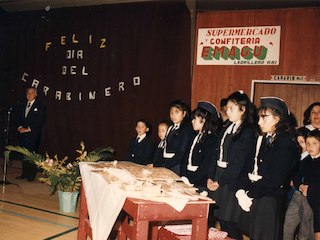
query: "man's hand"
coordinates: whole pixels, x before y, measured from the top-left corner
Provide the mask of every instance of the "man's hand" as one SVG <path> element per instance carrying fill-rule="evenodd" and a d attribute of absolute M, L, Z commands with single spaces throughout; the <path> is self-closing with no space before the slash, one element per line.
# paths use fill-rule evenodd
<path fill-rule="evenodd" d="M 22 127 L 18 129 L 19 133 L 26 133 L 32 131 L 28 128 L 24 128 Z"/>
<path fill-rule="evenodd" d="M 299 187 L 299 191 L 305 196 L 307 196 L 308 186 L 308 185 L 301 184 Z"/>

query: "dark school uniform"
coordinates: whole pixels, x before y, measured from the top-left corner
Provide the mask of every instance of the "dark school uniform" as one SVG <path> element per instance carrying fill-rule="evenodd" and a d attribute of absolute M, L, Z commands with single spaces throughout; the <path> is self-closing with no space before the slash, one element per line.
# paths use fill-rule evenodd
<path fill-rule="evenodd" d="M 320 157 L 313 158 L 309 155 L 301 164 L 296 178 L 294 180 L 294 186 L 298 189 L 301 184 L 308 185 L 307 196 L 308 201 L 313 212 L 314 224 L 314 232 L 320 232 Z"/>
<path fill-rule="evenodd" d="M 238 187 L 238 180 L 244 170 L 247 161 L 253 158 L 255 139 L 255 130 L 251 127 L 243 126 L 239 133 L 235 134 L 238 129 L 233 129 L 230 133 L 230 129 L 234 123 L 226 128 L 221 134 L 221 139 L 226 132 L 226 135 L 223 144 L 223 150 L 219 148 L 219 159 L 226 163 L 226 167 L 222 166 L 218 159 L 217 164 L 216 173 L 214 178 L 219 184 L 219 188 L 210 194 L 216 202 L 218 208 L 214 214 L 219 220 L 230 222 L 236 222 L 239 220 L 241 209 L 238 204 L 235 194 Z M 221 157 L 221 150 L 223 151 L 223 155 Z"/>
<path fill-rule="evenodd" d="M 203 135 L 201 138 L 201 134 L 196 135 L 194 139 L 195 142 L 194 147 L 192 143 L 182 166 L 181 171 L 181 175 L 187 177 L 191 183 L 197 186 L 206 188 L 210 169 L 214 168 L 216 164 L 217 156 L 217 140 L 218 138 L 216 134 L 210 132 L 203 140 Z"/>
<path fill-rule="evenodd" d="M 142 142 L 138 142 L 137 138 L 133 138 L 130 142 L 128 149 L 128 151 L 125 159 L 132 162 L 143 165 L 148 165 L 146 164 L 152 163 L 152 156 L 154 149 L 154 144 L 150 137 L 148 136 L 147 136 L 140 141 Z"/>
<path fill-rule="evenodd" d="M 152 159 L 152 162 L 154 167 L 161 166 L 163 165 L 163 152 L 165 145 L 165 140 L 161 140 L 158 144 L 157 147 L 155 147 Z"/>
<path fill-rule="evenodd" d="M 247 230 L 250 238 L 257 240 L 269 240 L 271 239 L 278 240 L 282 239 L 282 230 L 284 214 L 284 201 L 286 194 L 284 188 L 287 183 L 290 174 L 300 157 L 296 144 L 289 133 L 281 133 L 272 138 L 271 142 L 265 137 L 263 138 L 257 159 L 257 172 L 262 178 L 256 181 L 251 181 L 248 177 L 246 186 L 244 188 L 250 198 L 253 198 L 253 203 L 250 209 L 250 212 L 243 215 L 245 219 L 242 221 L 248 223 Z M 249 173 L 253 171 L 255 161 L 251 161 Z"/>
<path fill-rule="evenodd" d="M 188 148 L 192 139 L 192 135 L 194 132 L 192 128 L 190 123 L 185 124 L 181 124 L 177 129 L 173 125 L 168 128 L 168 133 L 166 137 L 166 142 L 163 153 L 161 166 L 167 168 L 171 170 L 177 174 L 180 175 L 181 164 L 183 160 L 188 152 Z"/>

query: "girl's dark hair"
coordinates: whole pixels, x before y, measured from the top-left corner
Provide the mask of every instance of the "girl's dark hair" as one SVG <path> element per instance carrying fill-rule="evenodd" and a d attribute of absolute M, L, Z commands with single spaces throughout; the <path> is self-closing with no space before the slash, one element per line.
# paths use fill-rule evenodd
<path fill-rule="evenodd" d="M 256 109 L 253 103 L 252 103 L 247 95 L 241 91 L 237 91 L 237 92 L 232 93 L 227 99 L 237 105 L 238 105 L 241 110 L 245 107 L 245 110 L 243 115 L 242 116 L 242 122 L 235 135 L 236 135 L 240 132 L 242 128 L 247 127 L 252 127 L 256 130 L 256 122 L 257 124 L 256 115 Z"/>
<path fill-rule="evenodd" d="M 320 140 L 320 130 L 319 129 L 315 129 L 315 130 L 310 131 L 307 136 L 307 138 L 312 137 L 316 138 L 319 142 Z"/>
<path fill-rule="evenodd" d="M 158 125 L 158 126 L 161 125 L 166 125 L 168 128 L 172 123 L 172 122 L 168 120 L 163 120 L 159 122 Z"/>
<path fill-rule="evenodd" d="M 140 118 L 142 119 L 138 119 L 136 122 L 136 124 L 137 126 L 138 122 L 142 122 L 147 126 L 145 127 L 149 128 L 149 132 L 148 130 L 146 133 L 147 136 L 151 135 L 152 131 L 152 126 L 149 122 L 149 121 L 144 118 Z"/>
<path fill-rule="evenodd" d="M 174 100 L 174 101 L 170 103 L 170 110 L 173 107 L 175 107 L 181 110 L 182 111 L 186 111 L 188 115 L 189 113 L 190 115 L 190 109 L 189 107 L 184 101 L 180 100 Z"/>
<path fill-rule="evenodd" d="M 208 134 L 217 134 L 217 130 L 220 129 L 221 121 L 220 117 L 218 115 L 211 113 L 207 111 L 202 108 L 197 107 L 191 114 L 191 119 L 194 119 L 196 116 L 201 118 L 206 120 L 205 121 L 203 128 L 203 137 L 200 139 L 204 140 Z"/>
<path fill-rule="evenodd" d="M 300 136 L 304 138 L 306 140 L 307 137 L 309 132 L 310 132 L 310 130 L 304 127 L 299 127 L 301 128 L 296 129 L 295 136 L 295 142 L 300 153 L 302 153 L 302 149 L 299 143 L 297 138 Z"/>
<path fill-rule="evenodd" d="M 228 99 L 226 98 L 222 98 L 220 101 L 220 109 L 221 109 L 227 105 L 227 103 Z"/>
<path fill-rule="evenodd" d="M 304 117 L 303 124 L 306 125 L 310 124 L 311 123 L 310 120 L 311 110 L 312 112 L 313 107 L 318 106 L 320 106 L 320 102 L 315 102 L 313 103 L 306 109 L 304 113 Z"/>
<path fill-rule="evenodd" d="M 296 129 L 296 137 L 301 136 L 305 138 L 306 140 L 306 136 L 307 138 L 309 131 L 310 133 L 310 130 L 304 127 L 299 127 L 301 128 Z"/>
<path fill-rule="evenodd" d="M 170 103 L 170 109 L 174 107 L 175 107 L 184 112 L 186 112 L 186 114 L 182 122 L 182 125 L 189 124 L 191 124 L 190 119 L 190 108 L 184 101 L 180 100 L 174 100 L 174 101 Z"/>
<path fill-rule="evenodd" d="M 278 111 L 279 110 L 268 107 L 260 107 L 258 113 L 258 115 L 260 115 L 264 113 L 266 111 L 270 111 L 273 116 L 277 116 L 279 117 L 279 121 L 275 126 L 276 130 L 275 132 L 277 135 L 281 133 L 287 132 L 288 133 L 292 136 L 292 140 L 296 141 L 295 138 L 295 130 L 292 126 L 289 115 L 287 113 Z"/>

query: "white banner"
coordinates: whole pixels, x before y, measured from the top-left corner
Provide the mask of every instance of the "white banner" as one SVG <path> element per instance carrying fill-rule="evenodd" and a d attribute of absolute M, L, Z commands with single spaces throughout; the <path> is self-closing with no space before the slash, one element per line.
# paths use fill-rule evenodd
<path fill-rule="evenodd" d="M 281 26 L 255 26 L 253 27 L 244 27 L 222 28 L 198 28 L 197 54 L 197 65 L 279 65 L 280 43 L 280 36 Z"/>

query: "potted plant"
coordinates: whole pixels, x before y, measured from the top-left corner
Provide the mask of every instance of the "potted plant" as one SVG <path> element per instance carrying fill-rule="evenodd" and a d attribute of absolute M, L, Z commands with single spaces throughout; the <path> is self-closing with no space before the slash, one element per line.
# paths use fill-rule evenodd
<path fill-rule="evenodd" d="M 40 154 L 33 152 L 31 152 L 25 148 L 18 146 L 11 146 L 13 145 L 6 146 L 6 150 L 4 154 L 6 162 L 8 160 L 11 152 L 16 152 L 22 154 L 24 157 L 23 161 L 32 161 L 38 168 L 42 170 L 44 177 L 39 178 L 39 180 L 49 185 L 50 187 L 51 194 L 54 194 L 58 190 L 60 203 L 60 210 L 66 212 L 74 212 L 81 184 L 81 178 L 79 166 L 79 162 L 95 162 L 100 160 L 113 159 L 115 152 L 111 147 L 103 148 L 99 148 L 89 153 L 85 150 L 85 146 L 83 142 L 80 142 L 80 147 L 77 151 L 79 155 L 75 161 L 68 162 L 68 157 L 64 157 L 63 159 L 59 159 L 57 155 L 52 158 L 46 153 L 45 157 Z M 67 200 L 67 205 L 63 205 L 63 200 Z"/>

